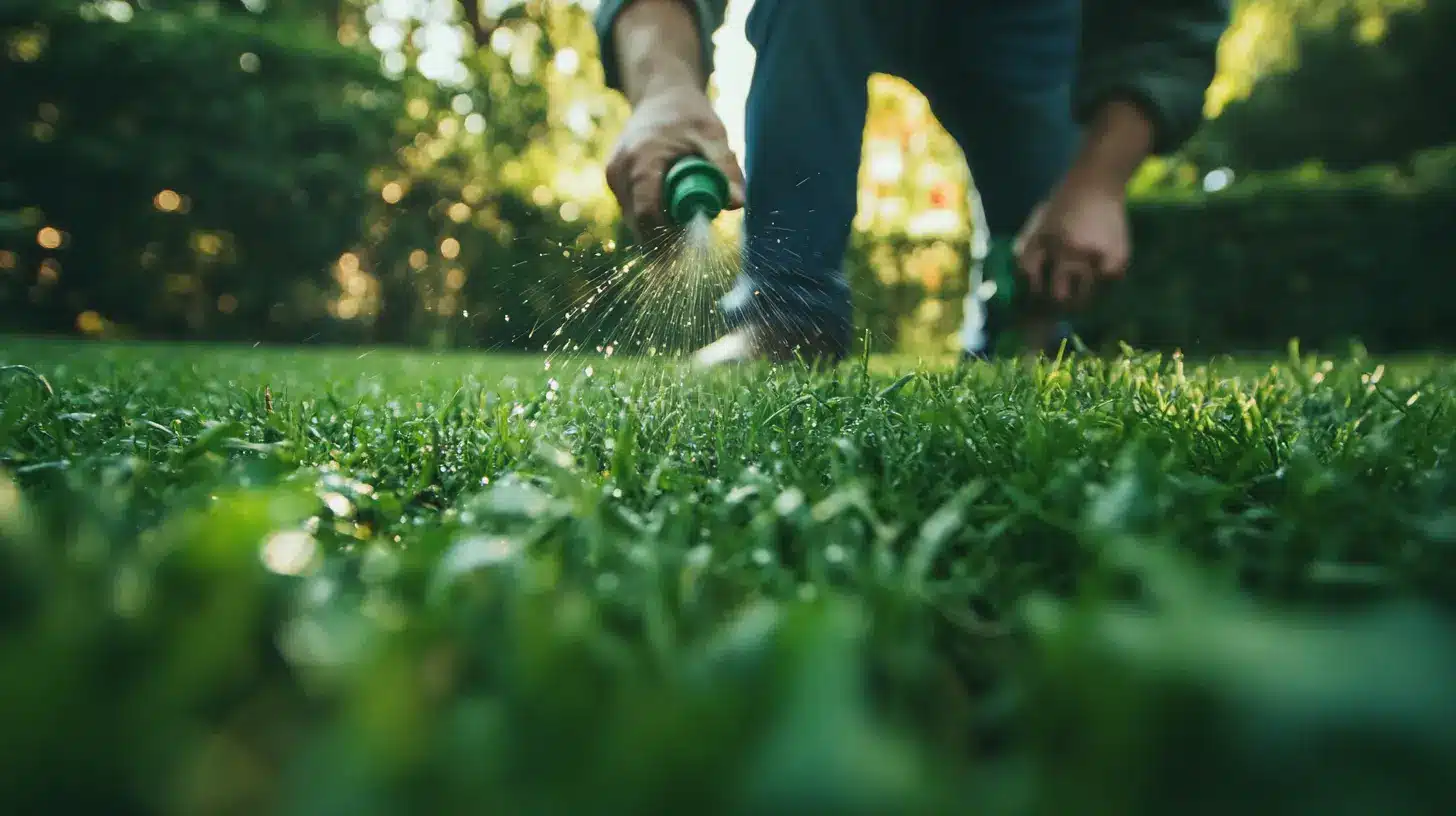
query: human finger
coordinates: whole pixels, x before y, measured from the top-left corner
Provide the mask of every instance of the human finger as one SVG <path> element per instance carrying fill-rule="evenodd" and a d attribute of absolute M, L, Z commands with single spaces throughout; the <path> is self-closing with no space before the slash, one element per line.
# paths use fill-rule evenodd
<path fill-rule="evenodd" d="M 1091 281 L 1093 273 L 1093 267 L 1089 258 L 1083 254 L 1064 251 L 1052 262 L 1051 298 L 1058 303 L 1067 304 L 1074 300 L 1074 292 L 1080 295 Z"/>
<path fill-rule="evenodd" d="M 634 234 L 639 234 L 632 199 L 632 186 L 630 180 L 630 163 L 627 155 L 621 151 L 612 155 L 607 164 L 605 173 L 608 186 L 619 205 L 624 219 Z"/>
<path fill-rule="evenodd" d="M 746 181 L 739 163 L 725 139 L 698 137 L 695 141 L 699 153 L 706 159 L 714 164 L 723 173 L 728 185 L 728 194 L 727 209 L 734 210 L 744 206 L 746 199 Z"/>
<path fill-rule="evenodd" d="M 1043 239 L 1034 237 L 1022 242 L 1017 258 L 1018 266 L 1022 274 L 1026 277 L 1029 291 L 1035 295 L 1040 295 L 1045 290 L 1044 271 L 1049 257 Z"/>
<path fill-rule="evenodd" d="M 630 178 L 631 217 L 639 238 L 643 238 L 649 233 L 664 226 L 666 222 L 663 210 L 662 187 L 666 166 L 665 160 L 644 157 L 639 159 L 631 171 Z"/>

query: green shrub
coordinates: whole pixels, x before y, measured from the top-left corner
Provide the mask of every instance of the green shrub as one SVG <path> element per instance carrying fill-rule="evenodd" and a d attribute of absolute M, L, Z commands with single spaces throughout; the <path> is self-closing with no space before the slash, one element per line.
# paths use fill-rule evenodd
<path fill-rule="evenodd" d="M 1340 348 L 1352 340 L 1385 351 L 1448 348 L 1456 344 L 1456 279 L 1450 272 L 1456 253 L 1456 184 L 1436 173 L 1439 155 L 1432 154 L 1432 178 L 1414 178 L 1379 169 L 1343 176 L 1304 177 L 1299 173 L 1247 180 L 1219 193 L 1168 194 L 1135 202 L 1132 213 L 1136 258 L 1126 281 L 1108 289 L 1082 327 L 1091 337 L 1141 346 L 1222 352 L 1281 348 L 1293 337 L 1312 347 Z"/>
<path fill-rule="evenodd" d="M 312 27 L 268 24 L 247 14 L 147 9 L 116 15 L 120 3 L 106 6 L 112 17 L 91 3 L 20 0 L 0 12 L 0 151 L 11 188 L 0 207 L 20 213 L 24 228 L 0 237 L 17 258 L 0 281 L 0 305 L 18 326 L 35 330 L 69 330 L 85 310 L 150 334 L 270 335 L 270 326 L 295 326 L 324 310 L 318 293 L 332 286 L 327 266 L 359 237 L 366 208 L 368 169 L 389 156 L 400 100 L 369 55 L 343 47 Z M 65 243 L 53 252 L 38 245 L 37 231 L 48 225 L 63 233 Z"/>
<path fill-rule="evenodd" d="M 1456 239 L 1456 148 L 1419 153 L 1405 173 L 1381 166 L 1350 174 L 1327 174 L 1315 165 L 1276 175 L 1247 178 L 1220 192 L 1170 191 L 1134 200 L 1130 206 L 1134 248 L 1133 264 L 1124 280 L 1105 286 L 1091 308 L 1077 319 L 1077 331 L 1093 348 L 1113 348 L 1122 341 L 1143 348 L 1215 353 L 1281 350 L 1295 337 L 1307 346 L 1343 350 L 1353 340 L 1379 351 L 1435 350 L 1456 346 L 1456 276 L 1451 275 Z M 926 299 L 939 300 L 936 330 L 943 337 L 957 328 L 966 280 L 955 275 L 936 293 L 905 274 L 883 274 L 885 257 L 902 266 L 907 257 L 939 242 L 859 236 L 853 241 L 847 266 L 862 327 L 892 347 L 904 341 L 902 326 Z M 956 247 L 962 263 L 969 263 L 965 247 Z"/>

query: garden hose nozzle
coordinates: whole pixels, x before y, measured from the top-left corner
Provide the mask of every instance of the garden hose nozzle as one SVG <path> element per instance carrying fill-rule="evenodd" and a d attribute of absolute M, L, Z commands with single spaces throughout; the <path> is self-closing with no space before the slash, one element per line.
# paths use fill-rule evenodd
<path fill-rule="evenodd" d="M 1014 356 L 1018 350 L 1038 350 L 1053 356 L 1063 340 L 1071 340 L 1070 328 L 1045 298 L 1033 297 L 1019 277 L 1013 241 L 1007 240 L 993 240 L 983 263 L 983 279 L 995 282 L 994 291 L 984 304 L 987 351 L 996 356 Z"/>
<path fill-rule="evenodd" d="M 985 321 L 986 351 L 999 356 L 1005 353 L 1015 344 L 1014 327 L 1023 299 L 1016 280 L 1014 255 L 1009 241 L 993 239 L 986 256 L 982 260 L 982 280 L 992 283 L 995 287 L 983 304 Z"/>
<path fill-rule="evenodd" d="M 680 227 L 689 225 L 699 214 L 712 221 L 726 207 L 728 195 L 728 185 L 726 177 L 714 164 L 699 156 L 689 155 L 675 162 L 665 175 L 663 201 L 670 222 Z"/>

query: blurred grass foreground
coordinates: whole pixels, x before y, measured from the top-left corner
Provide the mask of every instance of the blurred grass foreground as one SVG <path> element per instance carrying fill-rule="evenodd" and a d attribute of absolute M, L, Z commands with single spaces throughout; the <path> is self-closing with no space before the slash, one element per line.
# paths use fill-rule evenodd
<path fill-rule="evenodd" d="M 579 360 L 543 369 L 539 358 L 11 342 L 0 346 L 0 700 L 0 793 L 12 813 L 602 813 L 1431 814 L 1451 812 L 1456 751 L 1456 646 L 1448 612 L 1456 585 L 1453 369 L 1448 363 L 1308 359 L 1203 367 L 1155 357 L 909 372 L 859 364 L 832 375 L 752 370 L 691 380 L 662 362 Z"/>
<path fill-rule="evenodd" d="M 605 92 L 587 3 L 562 0 L 8 0 L 0 12 L 0 317 L 7 332 L 164 339 L 361 343 L 540 351 L 534 326 L 555 327 L 635 254 L 618 227 L 601 166 L 627 113 L 624 101 Z M 1183 153 L 1148 162 L 1133 188 L 1134 267 L 1079 327 L 1089 344 L 1206 353 L 1281 350 L 1289 338 L 1338 354 L 1354 339 L 1380 354 L 1456 347 L 1456 290 L 1448 259 L 1456 255 L 1456 103 L 1449 78 L 1456 70 L 1445 33 L 1456 27 L 1456 0 L 1238 0 L 1208 103 L 1210 121 Z M 920 95 L 903 82 L 876 75 L 871 88 L 855 235 L 847 267 L 859 320 L 878 351 L 941 354 L 960 327 L 974 220 L 964 162 Z M 724 33 L 719 109 L 736 122 L 753 52 Z M 556 343 L 593 348 L 620 332 L 631 311 L 597 305 L 602 319 L 567 321 Z M 730 18 L 740 21 L 749 0 L 735 0 Z"/>

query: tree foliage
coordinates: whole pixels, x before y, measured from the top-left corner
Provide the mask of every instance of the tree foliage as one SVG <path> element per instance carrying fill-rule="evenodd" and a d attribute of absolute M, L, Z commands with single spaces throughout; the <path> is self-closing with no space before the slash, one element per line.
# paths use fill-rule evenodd
<path fill-rule="evenodd" d="M 383 19 L 376 4 L 102 3 L 25 1 L 6 5 L 0 24 L 7 80 L 1 88 L 0 304 L 25 330 L 139 333 L 164 336 L 466 342 L 503 346 L 535 322 L 531 301 L 548 310 L 580 288 L 581 263 L 559 247 L 598 246 L 611 235 L 605 189 L 593 173 L 619 105 L 601 93 L 588 17 L 580 7 L 527 2 L 475 29 L 487 47 L 462 49 L 462 76 L 448 83 L 428 79 L 416 69 L 425 43 L 462 27 L 459 17 Z M 397 27 L 399 43 L 377 50 L 368 40 L 379 21 Z M 507 305 L 521 305 L 513 326 L 504 320 Z M 602 188 L 581 195 L 582 177 Z M 545 261 L 523 273 L 524 260 Z"/>
<path fill-rule="evenodd" d="M 1397 11 L 1375 15 L 1361 3 L 1303 4 L 1311 22 L 1297 29 L 1292 64 L 1261 79 L 1247 98 L 1231 103 L 1204 130 L 1191 155 L 1205 167 L 1225 165 L 1244 172 L 1278 170 L 1314 160 L 1336 170 L 1352 170 L 1371 164 L 1406 161 L 1416 151 L 1456 142 L 1456 61 L 1450 46 L 1451 31 L 1456 31 L 1456 1 L 1427 0 L 1419 8 L 1403 2 Z"/>
<path fill-rule="evenodd" d="M 362 167 L 388 159 L 390 124 L 400 116 L 399 92 L 379 75 L 373 60 L 322 36 L 320 30 L 267 24 L 248 15 L 156 8 L 140 13 L 115 4 L 19 0 L 0 12 L 5 81 L 0 87 L 0 154 L 9 188 L 1 208 L 20 213 L 22 240 L 11 241 L 0 297 L 28 329 L 69 329 L 82 313 L 168 335 L 199 330 L 267 335 L 269 326 L 306 321 L 319 310 L 331 285 L 326 266 L 360 234 L 368 193 Z"/>

